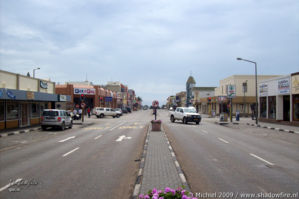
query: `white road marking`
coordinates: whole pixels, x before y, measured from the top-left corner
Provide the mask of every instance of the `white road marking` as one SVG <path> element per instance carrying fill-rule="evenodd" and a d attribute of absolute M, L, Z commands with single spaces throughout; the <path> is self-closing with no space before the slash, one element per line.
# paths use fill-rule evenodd
<path fill-rule="evenodd" d="M 229 143 L 229 142 L 219 137 L 218 138 L 219 140 L 227 144 Z"/>
<path fill-rule="evenodd" d="M 59 141 L 57 141 L 61 143 L 71 139 L 74 139 L 75 137 L 76 136 L 73 136 L 69 137 L 65 139 Z"/>
<path fill-rule="evenodd" d="M 125 139 L 131 139 L 133 137 L 126 137 L 125 135 L 121 135 L 121 137 L 120 135 L 118 139 L 115 140 L 118 142 L 119 142 Z"/>
<path fill-rule="evenodd" d="M 12 182 L 1 188 L 0 187 L 0 192 L 1 192 L 6 189 L 10 187 L 11 186 L 12 186 L 16 184 L 22 180 L 20 177 L 19 179 L 18 179 L 13 182 Z"/>
<path fill-rule="evenodd" d="M 250 153 L 250 155 L 268 164 L 273 166 L 274 164 L 258 156 L 254 154 Z"/>
<path fill-rule="evenodd" d="M 140 190 L 141 185 L 140 184 L 136 184 L 134 189 L 133 196 L 137 196 Z"/>
<path fill-rule="evenodd" d="M 172 157 L 176 157 L 175 156 L 174 152 L 171 152 Z"/>
<path fill-rule="evenodd" d="M 175 163 L 176 167 L 180 167 L 178 161 L 175 161 Z"/>
<path fill-rule="evenodd" d="M 183 183 L 186 183 L 186 179 L 184 175 L 185 174 L 180 173 L 179 175 Z"/>
<path fill-rule="evenodd" d="M 139 176 L 143 175 L 142 174 L 142 169 L 139 169 L 138 177 Z"/>
<path fill-rule="evenodd" d="M 102 136 L 103 135 L 100 135 L 94 138 L 96 140 Z"/>
<path fill-rule="evenodd" d="M 202 129 L 202 130 L 205 134 L 209 134 L 208 133 L 207 131 Z"/>
<path fill-rule="evenodd" d="M 118 125 L 110 129 L 110 131 L 111 131 L 120 126 L 126 123 L 127 122 L 123 122 Z"/>
<path fill-rule="evenodd" d="M 76 148 L 64 154 L 62 157 L 65 157 L 79 149 L 79 147 Z"/>

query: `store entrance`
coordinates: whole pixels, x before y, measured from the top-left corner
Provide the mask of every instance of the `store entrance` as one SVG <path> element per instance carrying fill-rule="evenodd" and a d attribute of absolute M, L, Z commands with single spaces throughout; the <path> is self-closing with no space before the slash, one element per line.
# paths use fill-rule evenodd
<path fill-rule="evenodd" d="M 283 96 L 283 120 L 286 121 L 290 121 L 290 96 Z"/>
<path fill-rule="evenodd" d="M 28 110 L 28 104 L 22 104 L 21 107 L 22 111 L 21 109 L 21 125 L 22 127 L 30 125 L 28 123 L 29 116 L 28 118 L 28 115 L 29 111 Z"/>

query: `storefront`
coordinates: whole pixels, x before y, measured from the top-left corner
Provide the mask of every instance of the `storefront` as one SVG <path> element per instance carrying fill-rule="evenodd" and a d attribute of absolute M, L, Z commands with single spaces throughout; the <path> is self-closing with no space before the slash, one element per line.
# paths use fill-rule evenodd
<path fill-rule="evenodd" d="M 293 122 L 299 125 L 299 72 L 291 74 L 292 89 L 292 110 L 292 118 Z"/>
<path fill-rule="evenodd" d="M 281 77 L 263 81 L 259 83 L 259 117 L 261 121 L 278 122 L 288 122 L 288 123 L 292 122 L 292 117 L 291 111 L 294 106 L 291 101 L 291 75 Z M 293 101 L 297 98 L 293 96 Z"/>
<path fill-rule="evenodd" d="M 58 95 L 46 93 L 27 91 L 10 89 L 0 88 L 0 129 L 16 128 L 20 127 L 24 127 L 39 124 L 40 122 L 40 117 L 43 109 L 51 108 L 55 108 L 55 102 L 59 102 Z"/>

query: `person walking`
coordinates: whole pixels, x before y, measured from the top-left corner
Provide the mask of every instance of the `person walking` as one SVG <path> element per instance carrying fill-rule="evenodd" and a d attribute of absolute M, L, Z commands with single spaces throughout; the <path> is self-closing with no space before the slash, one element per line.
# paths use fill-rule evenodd
<path fill-rule="evenodd" d="M 87 110 L 88 116 L 89 119 L 90 117 L 90 111 L 91 111 L 89 106 Z"/>

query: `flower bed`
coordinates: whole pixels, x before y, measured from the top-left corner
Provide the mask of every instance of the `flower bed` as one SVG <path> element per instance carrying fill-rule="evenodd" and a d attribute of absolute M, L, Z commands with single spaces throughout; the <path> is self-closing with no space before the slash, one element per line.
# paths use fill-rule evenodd
<path fill-rule="evenodd" d="M 155 189 L 148 191 L 148 194 L 145 195 L 141 194 L 139 195 L 139 199 L 198 199 L 195 197 L 193 197 L 193 194 L 181 188 L 173 189 L 166 187 L 164 191 Z"/>
<path fill-rule="evenodd" d="M 160 120 L 153 120 L 151 121 L 152 125 L 152 131 L 161 131 L 161 125 L 162 121 Z"/>

